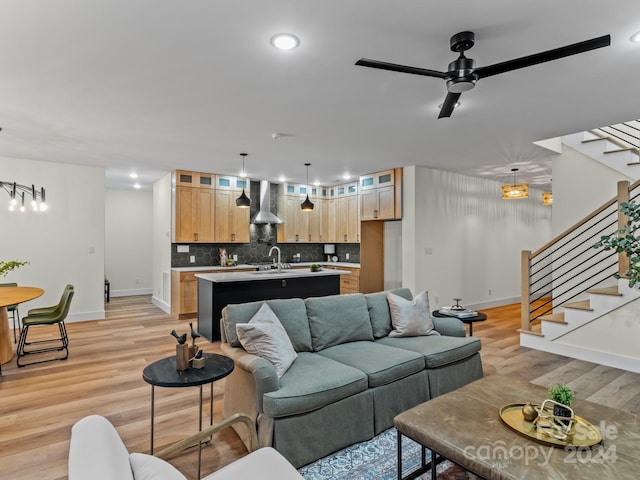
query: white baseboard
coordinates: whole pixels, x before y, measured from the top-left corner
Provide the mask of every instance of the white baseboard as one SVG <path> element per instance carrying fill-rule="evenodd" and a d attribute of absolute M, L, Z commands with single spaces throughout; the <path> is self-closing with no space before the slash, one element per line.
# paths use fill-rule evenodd
<path fill-rule="evenodd" d="M 465 305 L 466 308 L 473 310 L 479 310 L 507 305 L 521 302 L 521 296 L 516 296 L 518 297 L 514 297 L 497 300 L 486 302 L 477 303 L 475 304 Z"/>
<path fill-rule="evenodd" d="M 69 313 L 65 320 L 66 323 L 80 322 L 84 321 L 97 320 L 101 320 L 105 318 L 105 310 L 90 312 L 73 313 Z"/>
<path fill-rule="evenodd" d="M 153 288 L 143 288 L 139 289 L 115 290 L 110 291 L 110 297 L 121 297 L 132 296 L 145 295 L 149 295 L 153 293 Z"/>
<path fill-rule="evenodd" d="M 171 313 L 171 309 L 169 304 L 154 296 L 152 296 L 152 303 L 166 313 L 170 314 Z"/>

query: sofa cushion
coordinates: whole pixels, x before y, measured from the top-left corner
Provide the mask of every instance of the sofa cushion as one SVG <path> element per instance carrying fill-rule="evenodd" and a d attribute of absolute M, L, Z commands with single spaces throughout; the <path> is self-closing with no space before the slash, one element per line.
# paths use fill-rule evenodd
<path fill-rule="evenodd" d="M 273 364 L 276 370 L 278 377 L 282 376 L 294 361 L 297 355 L 285 330 L 277 317 L 265 302 L 248 323 L 240 323 L 236 324 L 236 329 L 238 337 L 244 349 L 248 352 L 261 357 Z"/>
<path fill-rule="evenodd" d="M 180 473 L 173 465 L 159 458 L 150 455 L 139 453 L 132 453 L 129 458 L 132 470 L 135 480 L 187 480 L 185 476 Z"/>
<path fill-rule="evenodd" d="M 408 300 L 412 300 L 412 295 L 410 289 L 406 288 L 402 288 L 381 292 L 371 293 L 364 295 L 368 310 L 374 338 L 379 338 L 386 337 L 392 329 L 391 317 L 387 298 L 387 294 L 392 293 L 402 297 Z"/>
<path fill-rule="evenodd" d="M 387 295 L 393 328 L 389 335 L 391 337 L 420 336 L 423 335 L 440 335 L 434 329 L 434 325 L 431 316 L 429 305 L 428 293 L 425 290 L 414 297 L 412 301 L 391 293 Z"/>
<path fill-rule="evenodd" d="M 355 368 L 367 374 L 369 387 L 376 387 L 388 384 L 425 369 L 424 357 L 420 354 L 409 350 L 395 348 L 377 343 L 366 341 L 368 342 L 354 342 L 338 345 L 322 350 L 319 354 Z"/>
<path fill-rule="evenodd" d="M 386 337 L 375 341 L 385 345 L 410 350 L 422 354 L 425 360 L 426 368 L 435 368 L 450 364 L 469 357 L 481 350 L 480 339 L 473 337 L 423 336 L 418 337 Z"/>
<path fill-rule="evenodd" d="M 312 411 L 367 389 L 367 376 L 361 371 L 323 356 L 316 353 L 300 352 L 295 362 L 280 379 L 280 388 L 275 391 L 265 393 L 263 399 L 264 413 L 272 417 L 281 417 L 294 415 Z"/>
<path fill-rule="evenodd" d="M 362 294 L 350 294 L 348 295 L 337 295 L 313 298 L 307 298 L 305 302 L 314 352 L 339 344 L 357 341 L 370 341 L 374 340 L 366 302 Z"/>
<path fill-rule="evenodd" d="M 264 302 L 260 301 L 241 304 L 227 305 L 222 312 L 222 323 L 228 343 L 235 347 L 241 347 L 236 331 L 236 323 L 248 323 L 257 312 L 263 303 L 267 303 L 280 321 L 287 333 L 296 352 L 307 351 L 312 351 L 311 335 L 308 324 L 306 307 L 302 299 L 277 299 Z"/>

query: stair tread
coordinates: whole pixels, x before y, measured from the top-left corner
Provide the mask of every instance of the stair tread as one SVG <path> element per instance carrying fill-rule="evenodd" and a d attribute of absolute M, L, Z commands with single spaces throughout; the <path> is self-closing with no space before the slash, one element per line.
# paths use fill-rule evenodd
<path fill-rule="evenodd" d="M 588 300 L 583 300 L 585 301 L 581 301 L 564 304 L 562 306 L 565 308 L 582 310 L 589 311 L 593 311 L 593 310 L 590 306 L 590 301 Z"/>
<path fill-rule="evenodd" d="M 528 330 L 520 329 L 516 330 L 520 333 L 523 333 L 542 337 L 545 336 L 541 333 L 541 329 L 540 325 L 533 325 L 531 326 L 532 330 Z"/>
<path fill-rule="evenodd" d="M 640 165 L 640 162 L 630 162 L 626 164 L 629 166 L 631 166 Z"/>
<path fill-rule="evenodd" d="M 618 290 L 618 289 L 617 285 L 612 287 L 608 287 L 591 289 L 587 290 L 587 293 L 592 294 L 606 295 L 615 296 L 623 296 Z"/>
<path fill-rule="evenodd" d="M 560 312 L 562 313 L 557 313 L 546 315 L 539 317 L 539 319 L 543 321 L 547 321 L 562 324 L 568 324 L 565 320 L 565 316 L 564 312 Z"/>

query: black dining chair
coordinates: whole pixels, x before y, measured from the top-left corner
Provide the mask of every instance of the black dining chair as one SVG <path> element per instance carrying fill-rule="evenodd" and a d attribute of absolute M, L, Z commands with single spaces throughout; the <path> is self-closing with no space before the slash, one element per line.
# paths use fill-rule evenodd
<path fill-rule="evenodd" d="M 20 331 L 20 318 L 19 314 L 18 305 L 13 305 L 7 306 L 7 310 L 12 316 L 13 325 L 14 343 L 18 342 L 17 341 L 17 337 L 16 330 Z M 11 283 L 0 283 L 0 287 L 17 287 L 17 283 L 13 282 Z"/>
<path fill-rule="evenodd" d="M 22 319 L 22 329 L 20 333 L 17 350 L 17 366 L 22 367 L 32 364 L 46 362 L 56 360 L 64 360 L 68 358 L 68 338 L 64 321 L 68 314 L 70 306 L 74 293 L 74 287 L 71 285 L 67 285 L 64 290 L 59 303 L 53 306 L 33 309 L 29 310 L 27 316 Z M 32 326 L 57 325 L 59 330 L 60 337 L 58 338 L 27 342 L 27 335 Z M 57 357 L 26 363 L 21 363 L 21 358 L 29 355 L 56 351 L 65 351 L 64 357 Z M 42 348 L 28 348 L 29 346 L 43 344 Z"/>

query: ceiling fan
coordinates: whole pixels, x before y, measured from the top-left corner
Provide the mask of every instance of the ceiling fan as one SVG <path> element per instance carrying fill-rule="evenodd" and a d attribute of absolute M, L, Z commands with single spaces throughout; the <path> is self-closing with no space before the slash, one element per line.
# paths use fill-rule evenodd
<path fill-rule="evenodd" d="M 445 80 L 447 88 L 447 95 L 437 118 L 450 117 L 457 102 L 463 92 L 473 89 L 478 80 L 495 75 L 585 52 L 610 45 L 610 35 L 603 36 L 550 50 L 487 66 L 476 68 L 475 61 L 465 56 L 465 52 L 473 47 L 475 43 L 475 36 L 473 32 L 465 31 L 453 35 L 450 40 L 450 49 L 454 52 L 459 52 L 459 57 L 450 63 L 446 72 L 396 64 L 363 58 L 357 61 L 355 65 L 418 75 L 440 78 Z"/>

